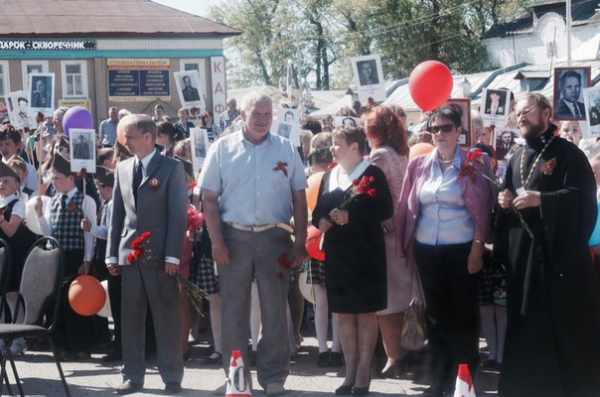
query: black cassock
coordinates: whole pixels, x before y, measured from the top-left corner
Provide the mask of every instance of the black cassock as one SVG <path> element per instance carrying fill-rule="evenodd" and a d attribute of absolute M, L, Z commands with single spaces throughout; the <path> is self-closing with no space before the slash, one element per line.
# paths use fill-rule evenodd
<path fill-rule="evenodd" d="M 597 218 L 596 187 L 591 167 L 584 154 L 574 144 L 557 137 L 553 139 L 551 128 L 539 137 L 529 141 L 511 157 L 506 174 L 506 186 L 516 197 L 521 188 L 541 192 L 541 207 L 521 211 L 534 236 L 533 241 L 522 226 L 517 216 L 511 211 L 501 212 L 498 218 L 498 239 L 496 246 L 498 253 L 508 255 L 511 264 L 508 277 L 508 326 L 499 389 L 500 395 L 505 397 L 520 396 L 579 396 L 583 397 L 600 396 L 600 286 L 591 260 L 588 242 Z"/>

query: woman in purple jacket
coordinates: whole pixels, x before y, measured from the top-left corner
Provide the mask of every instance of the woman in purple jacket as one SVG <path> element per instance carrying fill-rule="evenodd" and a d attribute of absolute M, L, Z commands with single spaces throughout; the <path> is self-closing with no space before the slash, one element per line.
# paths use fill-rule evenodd
<path fill-rule="evenodd" d="M 457 144 L 462 131 L 460 114 L 450 107 L 445 106 L 433 112 L 427 123 L 428 130 L 432 135 L 435 148 L 431 153 L 417 157 L 410 162 L 403 184 L 398 207 L 397 246 L 400 256 L 416 264 L 421 280 L 427 306 L 427 334 L 432 354 L 432 367 L 433 383 L 427 395 L 440 396 L 453 390 L 458 364 L 467 363 L 473 375 L 478 361 L 478 333 L 477 274 L 483 266 L 484 243 L 489 241 L 491 233 L 492 207 L 496 195 L 495 186 L 484 177 L 490 168 L 487 155 L 467 162 L 467 152 Z"/>

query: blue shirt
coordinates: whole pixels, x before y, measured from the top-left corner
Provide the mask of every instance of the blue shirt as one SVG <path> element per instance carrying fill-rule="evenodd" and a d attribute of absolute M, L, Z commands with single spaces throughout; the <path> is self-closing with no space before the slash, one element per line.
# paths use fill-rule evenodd
<path fill-rule="evenodd" d="M 289 222 L 292 217 L 292 191 L 304 190 L 307 186 L 303 165 L 298 153 L 290 141 L 285 138 L 268 133 L 260 143 L 254 144 L 247 140 L 241 130 L 220 138 L 210 146 L 203 166 L 198 185 L 203 189 L 219 192 L 219 206 L 222 222 L 235 222 L 245 225 L 261 225 L 279 222 Z"/>
<path fill-rule="evenodd" d="M 106 146 L 114 146 L 115 142 L 117 138 L 117 128 L 118 122 L 112 122 L 110 118 L 101 122 L 99 129 L 99 140 L 101 145 Z"/>
<path fill-rule="evenodd" d="M 416 227 L 415 238 L 419 243 L 431 245 L 442 245 L 466 243 L 473 239 L 475 228 L 474 222 L 470 216 L 462 196 L 461 185 L 458 175 L 460 171 L 461 158 L 457 147 L 452 165 L 442 172 L 438 158 L 436 148 L 433 154 L 433 162 L 429 173 L 419 192 L 420 208 L 419 218 Z"/>

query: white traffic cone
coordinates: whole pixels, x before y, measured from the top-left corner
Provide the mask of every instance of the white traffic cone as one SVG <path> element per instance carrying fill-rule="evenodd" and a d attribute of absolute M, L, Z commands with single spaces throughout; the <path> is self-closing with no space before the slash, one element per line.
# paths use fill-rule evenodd
<path fill-rule="evenodd" d="M 246 377 L 245 369 L 240 350 L 233 350 L 232 353 L 227 384 L 227 388 L 225 396 L 226 397 L 252 396 L 248 380 Z"/>
<path fill-rule="evenodd" d="M 476 397 L 473 385 L 468 366 L 467 364 L 459 364 L 458 374 L 457 376 L 454 397 Z"/>

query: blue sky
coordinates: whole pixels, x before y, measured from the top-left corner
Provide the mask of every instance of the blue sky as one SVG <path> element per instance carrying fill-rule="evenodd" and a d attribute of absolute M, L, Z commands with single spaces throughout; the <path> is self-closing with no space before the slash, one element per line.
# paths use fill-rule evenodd
<path fill-rule="evenodd" d="M 222 4 L 225 0 L 197 0 L 193 1 L 189 0 L 152 0 L 152 1 L 174 8 L 190 13 L 204 17 L 208 17 L 209 8 L 213 5 L 217 5 Z"/>

